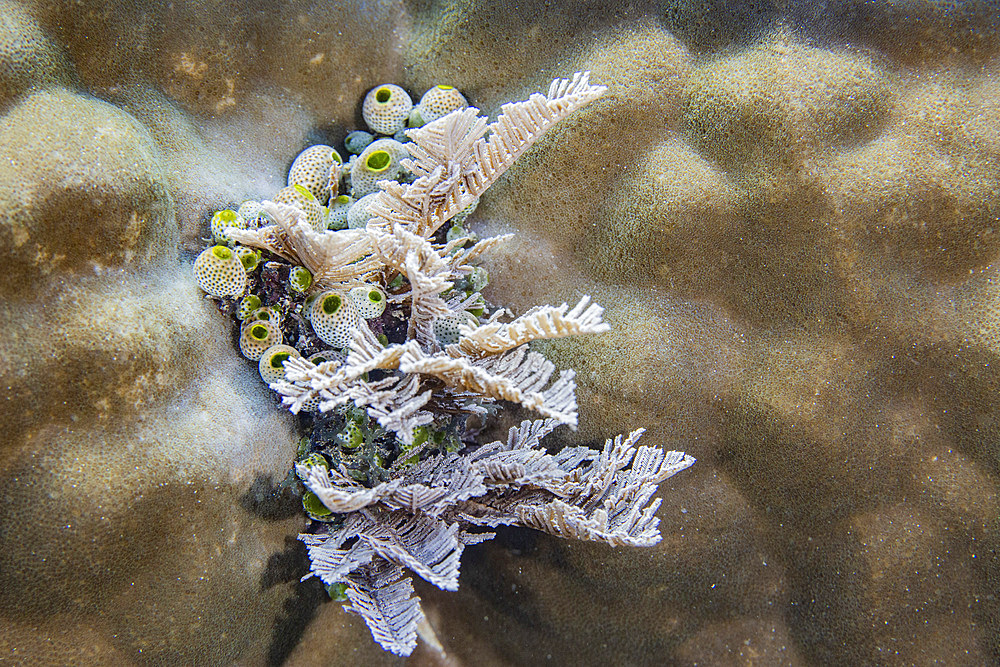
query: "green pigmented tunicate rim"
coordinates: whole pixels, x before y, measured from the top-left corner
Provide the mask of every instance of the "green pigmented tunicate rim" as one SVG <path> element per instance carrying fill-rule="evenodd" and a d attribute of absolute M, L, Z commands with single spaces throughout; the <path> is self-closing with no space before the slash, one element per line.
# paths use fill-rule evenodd
<path fill-rule="evenodd" d="M 221 221 L 226 222 L 234 222 L 238 218 L 238 214 L 236 212 L 227 209 L 215 213 L 214 217 Z"/>
<path fill-rule="evenodd" d="M 331 149 L 331 157 L 332 161 L 336 164 L 343 164 L 343 158 L 336 149 Z"/>
<path fill-rule="evenodd" d="M 373 289 L 368 292 L 368 298 L 371 302 L 376 304 L 381 302 L 383 300 L 383 296 L 381 291 L 377 289 Z"/>
<path fill-rule="evenodd" d="M 320 467 L 325 470 L 329 470 L 329 463 L 323 455 L 318 453 L 313 453 L 301 461 L 301 464 L 309 468 L 316 467 Z"/>
<path fill-rule="evenodd" d="M 294 267 L 290 273 L 290 283 L 292 287 L 298 291 L 304 291 L 310 287 L 313 281 L 311 273 L 303 267 Z"/>
<path fill-rule="evenodd" d="M 307 490 L 303 495 L 302 500 L 303 508 L 312 515 L 319 516 L 329 516 L 333 512 L 325 506 L 315 493 Z"/>
<path fill-rule="evenodd" d="M 380 104 L 385 104 L 389 102 L 392 98 L 392 91 L 388 87 L 384 87 L 377 90 L 375 94 L 375 100 Z"/>
<path fill-rule="evenodd" d="M 349 599 L 347 593 L 347 584 L 340 582 L 328 585 L 326 588 L 327 592 L 332 601 L 341 602 L 347 601 Z"/>
<path fill-rule="evenodd" d="M 387 170 L 392 161 L 390 154 L 386 151 L 382 150 L 373 151 L 367 158 L 364 165 L 372 172 L 381 172 Z"/>
<path fill-rule="evenodd" d="M 267 327 L 260 325 L 253 325 L 250 329 L 250 336 L 256 340 L 263 341 L 267 339 L 270 333 Z"/>
<path fill-rule="evenodd" d="M 444 84 L 440 84 L 436 86 L 438 87 L 437 88 L 441 90 L 450 90 L 454 89 L 454 87 L 450 85 Z"/>
<path fill-rule="evenodd" d="M 350 204 L 353 202 L 353 198 L 348 195 L 339 195 L 334 202 L 337 207 L 345 206 Z"/>
<path fill-rule="evenodd" d="M 411 446 L 405 447 L 406 451 L 424 444 L 428 440 L 430 433 L 428 428 L 424 426 L 420 426 L 413 429 L 412 435 L 413 441 Z"/>
<path fill-rule="evenodd" d="M 279 369 L 283 367 L 283 363 L 290 357 L 290 353 L 286 352 L 279 352 L 272 355 L 270 359 L 270 365 L 272 368 Z"/>
<path fill-rule="evenodd" d="M 248 251 L 246 252 L 238 253 L 245 270 L 249 272 L 254 270 L 258 264 L 258 257 L 255 251 Z"/>
<path fill-rule="evenodd" d="M 212 248 L 212 255 L 221 260 L 228 261 L 232 256 L 232 252 L 227 246 L 217 245 Z"/>
<path fill-rule="evenodd" d="M 252 315 L 254 311 L 261 307 L 261 302 L 260 298 L 252 294 L 244 297 L 240 305 L 240 312 L 245 313 L 245 317 L 243 319 Z"/>
<path fill-rule="evenodd" d="M 349 422 L 349 424 L 345 429 L 347 433 L 346 446 L 353 449 L 354 448 L 360 447 L 363 442 L 363 435 L 359 426 L 353 422 Z"/>
<path fill-rule="evenodd" d="M 311 192 L 305 187 L 295 183 L 292 187 L 301 195 L 311 201 L 315 201 L 316 199 L 312 192 Z"/>
<path fill-rule="evenodd" d="M 342 303 L 342 299 L 339 295 L 333 294 L 324 298 L 321 307 L 323 312 L 327 315 L 333 315 L 337 313 L 341 307 Z"/>

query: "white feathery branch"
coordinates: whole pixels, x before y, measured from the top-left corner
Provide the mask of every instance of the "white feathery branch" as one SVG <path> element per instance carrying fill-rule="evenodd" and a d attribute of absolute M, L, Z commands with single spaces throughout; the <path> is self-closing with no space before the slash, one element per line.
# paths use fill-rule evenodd
<path fill-rule="evenodd" d="M 506 325 L 494 322 L 482 325 L 476 328 L 464 327 L 458 343 L 448 348 L 450 352 L 463 354 L 470 357 L 499 354 L 533 340 L 556 338 L 584 334 L 606 332 L 610 327 L 602 320 L 603 308 L 590 302 L 590 297 L 585 295 L 571 311 L 566 303 L 558 307 L 551 306 L 535 307 Z"/>
<path fill-rule="evenodd" d="M 413 341 L 383 348 L 368 327 L 359 327 L 354 332 L 347 359 L 342 363 L 334 360 L 324 362 L 318 365 L 300 357 L 289 358 L 284 365 L 286 380 L 273 383 L 271 387 L 284 397 L 283 401 L 296 414 L 304 403 L 318 395 L 329 398 L 320 405 L 320 410 L 327 411 L 358 397 L 358 388 L 353 385 L 366 373 L 376 369 L 392 370 L 398 367 L 398 360 L 407 349 L 420 347 Z M 366 396 L 375 386 L 368 383 L 362 390 L 360 396 Z"/>
<path fill-rule="evenodd" d="M 410 655 L 415 647 L 417 636 L 417 626 L 424 617 L 419 597 L 413 596 L 414 589 L 410 578 L 404 576 L 404 570 L 398 565 L 378 557 L 373 562 L 361 567 L 349 576 L 347 594 L 351 604 L 347 609 L 361 615 L 372 633 L 374 639 L 385 649 L 397 655 L 404 656 Z"/>
<path fill-rule="evenodd" d="M 440 355 L 429 356 L 408 352 L 400 358 L 400 370 L 407 373 L 420 373 L 435 376 L 450 386 L 470 391 L 489 398 L 514 402 L 533 410 L 544 416 L 575 427 L 577 422 L 574 374 L 571 370 L 563 371 L 555 382 L 544 388 L 556 367 L 539 353 L 527 351 L 523 346 L 499 357 L 487 358 L 478 362 L 472 362 L 465 358 Z"/>
<path fill-rule="evenodd" d="M 267 250 L 291 262 L 305 267 L 311 272 L 316 285 L 330 287 L 369 280 L 384 268 L 381 259 L 373 254 L 375 249 L 371 235 L 364 229 L 316 232 L 305 220 L 305 215 L 299 208 L 270 201 L 263 201 L 261 206 L 275 223 L 256 230 L 243 230 L 231 227 L 227 228 L 227 233 L 238 243 Z"/>
<path fill-rule="evenodd" d="M 445 123 L 440 119 L 418 128 L 408 130 L 407 135 L 416 145 L 412 149 L 409 167 L 417 177 L 427 176 L 440 166 L 455 162 L 467 170 L 472 167 L 473 145 L 487 132 L 487 119 L 478 115 L 479 110 L 474 107 L 469 107 L 448 114 L 454 116 Z"/>
<path fill-rule="evenodd" d="M 470 247 L 453 253 L 446 253 L 448 266 L 453 276 L 470 273 L 473 268 L 470 263 L 478 258 L 484 253 L 491 249 L 508 241 L 514 237 L 514 234 L 505 234 L 480 240 Z"/>
<path fill-rule="evenodd" d="M 267 225 L 255 230 L 250 230 L 227 226 L 225 233 L 237 243 L 266 250 L 296 264 L 304 265 L 297 243 L 300 239 L 292 232 L 299 223 L 311 229 L 306 221 L 305 213 L 297 208 L 268 201 L 261 204 L 274 224 Z"/>
<path fill-rule="evenodd" d="M 575 539 L 606 542 L 612 546 L 653 546 L 662 539 L 657 527 L 660 520 L 653 515 L 660 504 L 656 501 L 653 506 L 647 507 L 633 523 L 619 526 L 609 526 L 607 511 L 601 508 L 589 516 L 579 508 L 557 499 L 543 506 L 525 505 L 517 507 L 517 516 L 521 525 L 539 530 L 566 539 Z"/>
<path fill-rule="evenodd" d="M 413 441 L 413 429 L 429 424 L 435 419 L 432 413 L 422 409 L 431 398 L 433 392 L 429 389 L 419 393 L 420 385 L 418 376 L 411 376 L 399 381 L 393 388 L 390 395 L 373 402 L 367 407 L 368 414 L 377 420 L 384 429 L 395 432 L 403 444 L 410 445 Z M 356 399 L 355 405 L 362 405 Z"/>
<path fill-rule="evenodd" d="M 487 127 L 488 138 L 478 140 L 473 147 L 478 170 L 466 173 L 465 188 L 474 197 L 479 196 L 503 174 L 534 142 L 537 138 L 554 124 L 605 93 L 607 86 L 589 84 L 589 71 L 575 73 L 571 79 L 556 79 L 551 83 L 547 96 L 539 93 L 532 94 L 528 100 L 503 105 L 501 115 Z"/>
<path fill-rule="evenodd" d="M 420 457 L 427 443 L 402 451 L 389 471 L 391 479 L 367 488 L 350 477 L 346 469 L 299 465 L 296 472 L 329 510 L 345 517 L 324 535 L 300 535 L 310 554 L 312 573 L 328 584 L 346 583 L 350 610 L 360 614 L 382 648 L 403 656 L 412 653 L 423 614 L 404 566 L 443 590 L 456 590 L 463 547 L 495 536 L 465 531 L 472 526 L 524 525 L 565 537 L 603 541 L 613 545 L 650 545 L 659 541 L 657 484 L 695 462 L 688 454 L 635 445 L 642 430 L 606 442 L 602 451 L 572 446 L 552 455 L 540 442 L 558 424 L 577 425 L 574 372 L 565 370 L 554 380 L 555 365 L 525 345 L 534 340 L 607 331 L 602 309 L 584 296 L 576 306 L 538 307 L 505 324 L 499 322 L 503 309 L 481 326 L 461 328 L 459 342 L 440 352 L 432 332 L 435 321 L 467 308 L 481 296 L 457 292 L 446 301 L 441 294 L 474 269 L 470 262 L 507 237 L 489 238 L 463 250 L 459 241 L 440 246 L 428 241 L 436 229 L 475 200 L 551 125 L 605 92 L 584 72 L 552 82 L 547 95 L 535 94 L 523 102 L 506 105 L 492 125 L 470 107 L 408 132 L 416 145 L 405 163 L 418 178 L 410 185 L 383 180 L 366 229 L 315 233 L 295 208 L 264 202 L 275 224 L 256 231 L 229 230 L 238 241 L 266 249 L 313 272 L 319 286 L 341 286 L 377 275 L 387 280 L 396 271 L 408 278 L 409 292 L 391 295 L 393 304 L 409 300 L 410 317 L 406 343 L 382 346 L 363 322 L 354 334 L 346 360 L 313 364 L 299 357 L 285 361 L 285 379 L 272 385 L 295 412 L 318 398 L 320 412 L 353 402 L 405 444 L 413 444 L 413 429 L 462 407 L 459 402 L 475 396 L 478 406 L 496 400 L 513 401 L 546 417 L 511 428 L 506 439 L 461 452 L 444 452 Z M 367 372 L 385 370 L 382 379 L 369 382 Z"/>
<path fill-rule="evenodd" d="M 421 273 L 432 275 L 447 273 L 449 266 L 443 257 L 441 252 L 432 245 L 427 239 L 400 226 L 393 229 L 390 233 L 377 228 L 370 230 L 374 240 L 375 248 L 383 262 L 387 265 L 406 275 L 407 268 L 407 262 L 411 257 L 415 257 L 417 262 L 416 266 Z"/>
<path fill-rule="evenodd" d="M 464 546 L 457 537 L 459 527 L 458 523 L 447 524 L 440 520 L 421 514 L 411 514 L 402 510 L 387 515 L 379 516 L 373 527 L 360 534 L 361 539 L 367 542 L 385 559 L 410 569 L 427 581 L 444 590 L 457 590 L 460 559 Z"/>
<path fill-rule="evenodd" d="M 547 96 L 536 92 L 524 101 L 505 105 L 496 121 L 488 125 L 474 107 L 455 111 L 418 129 L 406 132 L 416 146 L 411 151 L 412 159 L 403 163 L 419 177 L 409 187 L 384 181 L 382 190 L 368 210 L 379 219 L 370 224 L 383 227 L 402 226 L 419 235 L 429 237 L 442 225 L 476 200 L 552 125 L 604 93 L 607 87 L 589 84 L 589 72 L 578 72 L 570 79 L 556 79 L 551 83 Z"/>
<path fill-rule="evenodd" d="M 448 279 L 448 273 L 430 274 L 420 272 L 417 255 L 409 253 L 406 261 L 407 273 L 410 283 L 410 317 L 408 325 L 407 337 L 415 340 L 424 347 L 430 348 L 436 346 L 432 326 L 435 319 L 448 316 L 451 312 L 441 295 L 441 293 L 452 287 L 453 283 Z"/>
<path fill-rule="evenodd" d="M 426 347 L 433 347 L 432 323 L 434 319 L 449 315 L 450 311 L 440 294 L 453 286 L 451 279 L 458 274 L 442 256 L 443 249 L 437 249 L 424 238 L 398 225 L 389 233 L 374 226 L 370 228 L 375 240 L 376 249 L 385 264 L 401 272 L 411 285 L 408 293 L 396 296 L 394 300 L 404 300 L 409 297 L 411 303 L 407 337 L 416 340 Z"/>
<path fill-rule="evenodd" d="M 390 494 L 401 485 L 402 480 L 396 479 L 368 488 L 363 487 L 338 471 L 325 469 L 319 466 L 307 467 L 299 464 L 295 467 L 306 485 L 332 513 L 350 513 L 374 504 Z"/>

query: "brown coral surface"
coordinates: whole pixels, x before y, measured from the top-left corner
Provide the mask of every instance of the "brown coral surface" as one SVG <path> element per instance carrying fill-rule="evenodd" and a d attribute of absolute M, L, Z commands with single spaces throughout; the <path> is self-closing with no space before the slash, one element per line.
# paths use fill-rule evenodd
<path fill-rule="evenodd" d="M 0 318 L 4 333 L 0 355 L 0 660 L 29 664 L 398 664 L 314 581 L 298 583 L 308 564 L 296 536 L 304 521 L 294 486 L 286 483 L 297 439 L 293 422 L 240 356 L 229 323 L 196 288 L 190 267 L 212 211 L 277 193 L 293 156 L 310 143 L 337 144 L 359 125 L 363 93 L 379 83 L 399 83 L 416 97 L 438 82 L 454 85 L 486 113 L 581 69 L 609 93 L 546 134 L 485 197 L 467 225 L 484 235 L 515 231 L 516 239 L 489 257 L 490 299 L 514 310 L 591 295 L 605 307 L 610 334 L 544 345 L 546 356 L 579 372 L 580 430 L 556 434 L 564 442 L 591 443 L 644 425 L 646 442 L 692 453 L 699 463 L 663 486 L 662 543 L 644 550 L 571 543 L 516 529 L 466 551 L 458 594 L 420 587 L 429 619 L 412 664 L 983 664 L 1000 662 L 1000 31 L 993 2 L 768 2 L 463 2 L 130 2 L 0 1 Z"/>

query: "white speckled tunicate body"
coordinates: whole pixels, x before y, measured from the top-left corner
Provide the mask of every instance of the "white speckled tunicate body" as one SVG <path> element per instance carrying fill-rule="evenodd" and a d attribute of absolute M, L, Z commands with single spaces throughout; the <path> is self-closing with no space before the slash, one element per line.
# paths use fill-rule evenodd
<path fill-rule="evenodd" d="M 194 270 L 198 285 L 207 293 L 217 297 L 240 296 L 246 287 L 247 277 L 246 270 L 235 252 L 225 246 L 217 245 L 208 248 L 201 253 L 195 261 Z"/>
<path fill-rule="evenodd" d="M 444 116 L 453 111 L 468 108 L 468 101 L 456 88 L 446 85 L 439 85 L 427 90 L 416 107 L 424 123 L 428 123 Z"/>
<path fill-rule="evenodd" d="M 352 204 L 347 212 L 347 228 L 354 229 L 364 228 L 372 216 L 368 211 L 368 206 L 373 200 L 377 193 L 373 193 L 363 197 Z"/>
<path fill-rule="evenodd" d="M 356 308 L 360 317 L 367 320 L 379 317 L 385 311 L 386 303 L 386 298 L 385 294 L 381 288 L 375 285 L 362 285 L 352 288 L 349 293 L 349 296 Z"/>
<path fill-rule="evenodd" d="M 434 335 L 440 345 L 444 346 L 458 343 L 460 336 L 460 330 L 463 325 L 473 327 L 478 326 L 478 321 L 476 317 L 470 313 L 463 311 L 462 312 L 435 320 L 433 324 L 433 329 Z"/>
<path fill-rule="evenodd" d="M 223 243 L 230 246 L 234 245 L 234 241 L 224 232 L 227 227 L 234 227 L 240 229 L 246 229 L 247 225 L 243 219 L 237 212 L 227 209 L 225 210 L 217 211 L 213 216 L 210 222 L 210 231 L 214 241 L 217 243 Z"/>
<path fill-rule="evenodd" d="M 265 383 L 269 385 L 285 378 L 285 373 L 283 365 L 284 361 L 291 357 L 300 357 L 301 355 L 299 351 L 289 345 L 279 344 L 266 349 L 260 358 L 258 364 L 258 369 L 262 379 Z"/>
<path fill-rule="evenodd" d="M 370 90 L 364 99 L 362 110 L 363 119 L 370 129 L 378 134 L 391 135 L 404 127 L 409 114 L 413 107 L 412 100 L 407 92 L 399 86 L 392 84 L 383 84 Z"/>
<path fill-rule="evenodd" d="M 332 147 L 325 145 L 314 145 L 304 150 L 296 157 L 291 166 L 288 175 L 287 182 L 288 186 L 299 185 L 310 191 L 316 198 L 320 204 L 325 204 L 331 196 L 335 194 L 339 183 L 340 165 L 342 161 L 339 154 Z"/>
<path fill-rule="evenodd" d="M 333 291 L 321 293 L 313 304 L 310 319 L 313 329 L 318 337 L 324 342 L 336 348 L 344 348 L 349 347 L 354 330 L 359 326 L 359 316 L 352 300 L 345 294 Z"/>
<path fill-rule="evenodd" d="M 266 350 L 274 345 L 280 345 L 283 341 L 283 336 L 281 332 L 275 325 L 268 321 L 254 321 L 245 323 L 242 329 L 239 342 L 241 353 L 247 358 L 253 361 L 258 361 Z"/>
<path fill-rule="evenodd" d="M 273 201 L 293 206 L 304 212 L 307 222 L 315 231 L 324 231 L 326 222 L 323 208 L 312 193 L 302 185 L 291 185 L 280 190 L 275 196 Z"/>
<path fill-rule="evenodd" d="M 396 180 L 403 171 L 401 161 L 411 156 L 403 144 L 393 139 L 384 138 L 376 141 L 371 144 L 354 160 L 351 171 L 352 196 L 359 198 L 379 191 L 377 183 L 383 180 Z"/>
<path fill-rule="evenodd" d="M 241 203 L 237 211 L 238 215 L 244 220 L 247 229 L 256 229 L 269 223 L 268 216 L 264 213 L 262 205 L 259 201 L 249 200 Z"/>

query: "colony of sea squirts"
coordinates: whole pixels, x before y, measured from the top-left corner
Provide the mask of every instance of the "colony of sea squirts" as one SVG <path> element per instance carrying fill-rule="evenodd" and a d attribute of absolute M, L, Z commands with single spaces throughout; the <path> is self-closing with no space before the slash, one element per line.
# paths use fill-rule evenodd
<path fill-rule="evenodd" d="M 552 77 L 588 68 L 609 94 L 542 140 L 490 193 L 467 223 L 482 234 L 513 230 L 519 237 L 492 261 L 490 301 L 519 309 L 588 292 L 605 307 L 613 335 L 548 347 L 545 355 L 580 372 L 581 442 L 645 423 L 650 440 L 695 454 L 700 464 L 664 487 L 660 546 L 637 553 L 512 534 L 467 553 L 458 594 L 419 590 L 441 647 L 418 646 L 421 658 L 482 664 L 663 659 L 680 664 L 751 660 L 774 664 L 975 662 L 998 660 L 998 440 L 996 360 L 1000 350 L 997 279 L 998 27 L 989 3 L 816 3 L 531 3 L 512 13 L 509 3 L 362 3 L 324 10 L 291 1 L 260 12 L 212 3 L 24 3 L 3 12 L 0 85 L 4 134 L 34 159 L 0 174 L 5 265 L 2 312 L 8 340 L 0 365 L 7 406 L 0 464 L 3 552 L 0 568 L 0 648 L 47 663 L 156 660 L 327 663 L 378 660 L 362 624 L 296 581 L 305 558 L 284 540 L 299 529 L 297 500 L 283 510 L 281 479 L 292 459 L 269 445 L 295 436 L 236 347 L 224 334 L 189 276 L 211 210 L 277 190 L 290 164 L 288 146 L 338 142 L 358 123 L 364 91 L 384 80 L 418 91 L 448 80 L 484 111 L 536 89 Z"/>

